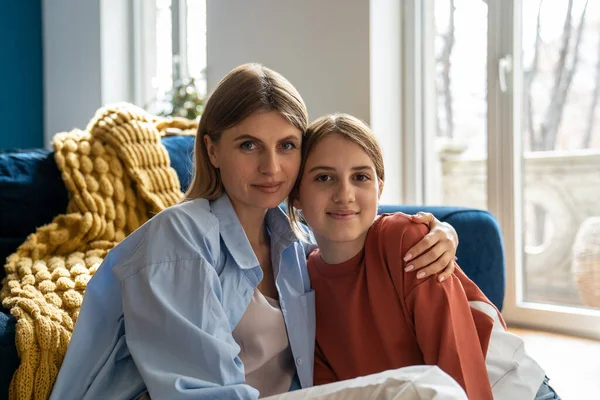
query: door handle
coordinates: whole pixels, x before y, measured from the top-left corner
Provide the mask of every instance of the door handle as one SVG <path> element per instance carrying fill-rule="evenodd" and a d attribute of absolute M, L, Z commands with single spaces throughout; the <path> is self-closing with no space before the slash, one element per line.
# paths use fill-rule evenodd
<path fill-rule="evenodd" d="M 498 65 L 499 83 L 501 92 L 506 93 L 508 89 L 506 81 L 507 81 L 507 77 L 512 71 L 512 58 L 509 54 L 499 59 Z"/>

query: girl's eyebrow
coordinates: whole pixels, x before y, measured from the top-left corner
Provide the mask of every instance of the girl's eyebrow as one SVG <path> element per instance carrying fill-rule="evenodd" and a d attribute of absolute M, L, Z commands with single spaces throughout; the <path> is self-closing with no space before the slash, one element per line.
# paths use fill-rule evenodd
<path fill-rule="evenodd" d="M 247 134 L 242 134 L 234 139 L 234 141 L 248 140 L 255 141 L 261 143 L 263 143 L 263 141 L 257 137 Z M 300 142 L 300 138 L 297 137 L 293 135 L 289 135 L 279 140 L 280 141 L 293 141 Z"/>
<path fill-rule="evenodd" d="M 325 166 L 315 166 L 308 171 L 309 173 L 314 171 L 316 170 L 335 171 L 335 167 Z M 367 165 L 362 165 L 364 166 L 355 166 L 351 168 L 354 171 L 372 170 L 373 168 Z"/>

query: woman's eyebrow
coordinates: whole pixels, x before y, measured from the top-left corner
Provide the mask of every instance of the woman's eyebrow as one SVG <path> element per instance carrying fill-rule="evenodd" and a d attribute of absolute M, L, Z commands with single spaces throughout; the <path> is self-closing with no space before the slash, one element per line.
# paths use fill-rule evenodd
<path fill-rule="evenodd" d="M 234 139 L 235 141 L 242 140 L 250 140 L 260 142 L 262 143 L 262 140 L 257 137 L 247 134 L 243 134 L 239 136 L 238 136 Z"/>
<path fill-rule="evenodd" d="M 279 141 L 291 141 L 300 142 L 302 138 L 294 135 L 290 135 L 283 138 Z"/>

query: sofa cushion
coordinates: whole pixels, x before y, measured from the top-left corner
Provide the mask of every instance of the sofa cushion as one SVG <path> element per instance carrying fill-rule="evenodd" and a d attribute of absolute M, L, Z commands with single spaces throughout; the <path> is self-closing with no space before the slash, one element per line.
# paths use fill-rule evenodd
<path fill-rule="evenodd" d="M 1 265 L 4 265 L 5 260 L 36 228 L 49 222 L 57 215 L 64 212 L 67 206 L 68 200 L 67 192 L 62 181 L 51 151 L 47 150 L 37 149 L 6 152 L 0 152 L 0 255 Z M 0 279 L 5 276 L 5 269 L 0 267 Z"/>
<path fill-rule="evenodd" d="M 0 152 L 0 237 L 18 237 L 25 236 L 35 231 L 35 228 L 51 220 L 56 215 L 65 211 L 67 204 L 67 194 L 54 160 L 53 153 L 47 150 L 28 150 L 26 151 Z"/>
<path fill-rule="evenodd" d="M 4 264 L 6 259 L 25 239 L 39 227 L 52 221 L 55 216 L 65 212 L 68 202 L 68 195 L 54 159 L 54 153 L 48 150 L 37 149 L 33 150 L 4 151 L 0 153 L 0 264 Z M 193 168 L 193 152 L 194 136 L 169 136 L 161 139 L 170 156 L 171 165 L 175 170 L 180 181 L 183 191 L 187 190 L 191 179 Z M 0 280 L 5 276 L 4 268 L 0 268 Z"/>
<path fill-rule="evenodd" d="M 193 173 L 193 166 L 194 136 L 169 136 L 162 138 L 162 143 L 168 151 L 170 158 L 170 165 L 177 173 L 180 183 L 182 191 L 185 192 L 189 186 Z"/>

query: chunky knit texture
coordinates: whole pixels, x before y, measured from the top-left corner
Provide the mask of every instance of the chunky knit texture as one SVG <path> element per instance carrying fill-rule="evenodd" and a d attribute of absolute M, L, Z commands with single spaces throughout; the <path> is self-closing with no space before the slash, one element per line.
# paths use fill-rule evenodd
<path fill-rule="evenodd" d="M 157 212 L 180 201 L 183 197 L 176 173 L 170 166 L 169 155 L 159 139 L 166 134 L 194 134 L 197 126 L 195 122 L 183 120 L 166 120 L 153 116 L 134 106 L 124 103 L 98 110 L 86 129 L 57 134 L 54 138 L 55 159 L 69 194 L 69 203 L 66 213 L 58 216 L 49 224 L 39 228 L 8 258 L 5 267 L 7 275 L 3 282 L 1 294 L 3 304 L 17 320 L 16 331 L 16 345 L 21 361 L 11 383 L 9 399 L 48 399 L 68 345 L 80 308 L 86 286 L 108 251 Z"/>

